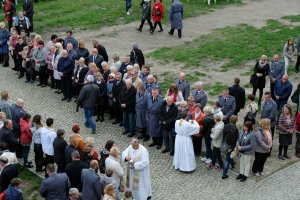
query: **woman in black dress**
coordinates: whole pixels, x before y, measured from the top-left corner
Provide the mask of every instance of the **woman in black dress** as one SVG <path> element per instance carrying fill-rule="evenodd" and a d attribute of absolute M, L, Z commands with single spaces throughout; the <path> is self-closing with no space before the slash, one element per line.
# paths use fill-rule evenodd
<path fill-rule="evenodd" d="M 254 68 L 254 79 L 252 83 L 253 87 L 253 91 L 252 93 L 254 96 L 255 98 L 257 89 L 259 89 L 259 98 L 258 103 L 260 106 L 263 93 L 263 89 L 265 88 L 266 82 L 266 76 L 268 75 L 269 71 L 269 65 L 267 61 L 267 56 L 263 55 L 262 54 L 261 58 L 256 64 Z"/>
<path fill-rule="evenodd" d="M 101 73 L 99 71 L 96 75 L 96 84 L 98 85 L 99 89 L 98 93 L 97 108 L 96 107 L 97 113 L 97 117 L 96 122 L 98 121 L 103 122 L 104 120 L 104 111 L 107 104 L 107 90 L 105 81 L 104 81 Z"/>

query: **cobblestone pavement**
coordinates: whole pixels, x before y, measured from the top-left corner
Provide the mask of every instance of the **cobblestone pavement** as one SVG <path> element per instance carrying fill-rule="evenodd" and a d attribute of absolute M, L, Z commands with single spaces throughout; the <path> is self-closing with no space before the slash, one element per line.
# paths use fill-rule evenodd
<path fill-rule="evenodd" d="M 268 177 L 257 183 L 251 180 L 241 183 L 235 180 L 236 175 L 230 172 L 228 180 L 222 180 L 220 172 L 214 170 L 208 171 L 204 165 L 197 158 L 197 170 L 193 173 L 189 174 L 181 173 L 173 169 L 172 164 L 172 157 L 163 154 L 158 150 L 152 148 L 148 148 L 147 143 L 140 142 L 149 149 L 153 192 L 153 199 L 170 199 L 174 200 L 181 199 L 188 199 L 194 200 L 207 198 L 214 199 L 239 199 L 243 196 L 243 199 L 299 199 L 300 191 L 300 162 L 284 169 Z M 82 111 L 75 112 L 75 103 L 61 102 L 61 95 L 56 94 L 49 88 L 39 88 L 36 84 L 24 83 L 24 79 L 18 79 L 12 70 L 0 67 L 0 90 L 6 89 L 9 90 L 11 102 L 15 102 L 16 98 L 21 98 L 25 100 L 25 109 L 32 114 L 40 114 L 45 121 L 45 117 L 51 117 L 55 119 L 54 124 L 55 129 L 63 128 L 70 134 L 70 127 L 75 123 L 81 124 L 82 131 L 81 132 L 84 137 L 91 136 L 95 137 L 97 149 L 101 149 L 107 139 L 113 139 L 122 152 L 130 142 L 130 139 L 121 135 L 122 129 L 118 126 L 113 126 L 110 120 L 105 119 L 104 123 L 97 123 L 97 135 L 92 135 L 90 130 L 86 129 L 83 125 L 84 119 Z"/>

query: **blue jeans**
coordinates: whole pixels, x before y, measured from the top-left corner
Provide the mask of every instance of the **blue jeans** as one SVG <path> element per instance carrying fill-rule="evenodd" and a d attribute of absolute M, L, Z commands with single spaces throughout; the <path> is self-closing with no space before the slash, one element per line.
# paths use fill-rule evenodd
<path fill-rule="evenodd" d="M 30 144 L 22 144 L 23 154 L 23 159 L 24 165 L 28 164 L 28 157 L 30 149 Z"/>
<path fill-rule="evenodd" d="M 219 165 L 222 170 L 223 166 L 223 162 L 222 160 L 220 148 L 214 147 L 213 146 L 212 160 L 212 164 L 214 167 L 217 160 L 219 164 Z"/>
<path fill-rule="evenodd" d="M 233 160 L 234 159 L 230 158 L 231 152 L 227 152 L 226 157 L 224 163 L 223 173 L 222 176 L 228 175 L 227 174 L 230 164 L 233 166 Z"/>
<path fill-rule="evenodd" d="M 96 125 L 94 121 L 92 116 L 93 112 L 93 109 L 91 108 L 84 108 L 84 113 L 86 120 L 85 124 L 90 128 L 92 128 L 93 131 L 96 131 Z"/>
<path fill-rule="evenodd" d="M 126 0 L 126 12 L 128 12 L 128 11 L 132 6 L 132 0 Z"/>
<path fill-rule="evenodd" d="M 211 141 L 211 140 L 210 136 L 207 137 L 205 137 L 205 141 L 206 151 L 206 157 L 207 159 L 211 159 L 212 157 Z"/>
<path fill-rule="evenodd" d="M 130 112 L 124 111 L 123 114 L 123 125 L 126 132 L 135 133 L 135 114 Z"/>

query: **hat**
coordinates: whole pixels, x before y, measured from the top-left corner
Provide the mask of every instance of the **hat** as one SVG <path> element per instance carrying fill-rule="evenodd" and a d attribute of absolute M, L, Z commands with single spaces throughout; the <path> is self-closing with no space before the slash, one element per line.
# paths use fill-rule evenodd
<path fill-rule="evenodd" d="M 114 73 L 110 73 L 109 76 L 111 76 L 115 78 L 115 74 Z"/>

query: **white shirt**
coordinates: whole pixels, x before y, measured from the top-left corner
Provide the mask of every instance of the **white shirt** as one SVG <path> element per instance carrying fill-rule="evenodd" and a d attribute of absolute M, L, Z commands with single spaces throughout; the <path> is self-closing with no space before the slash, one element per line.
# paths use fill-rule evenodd
<path fill-rule="evenodd" d="M 41 131 L 41 137 L 42 149 L 45 154 L 52 156 L 54 156 L 54 153 L 53 142 L 56 137 L 56 133 L 55 133 L 54 129 L 46 127 L 46 128 L 43 127 Z"/>

